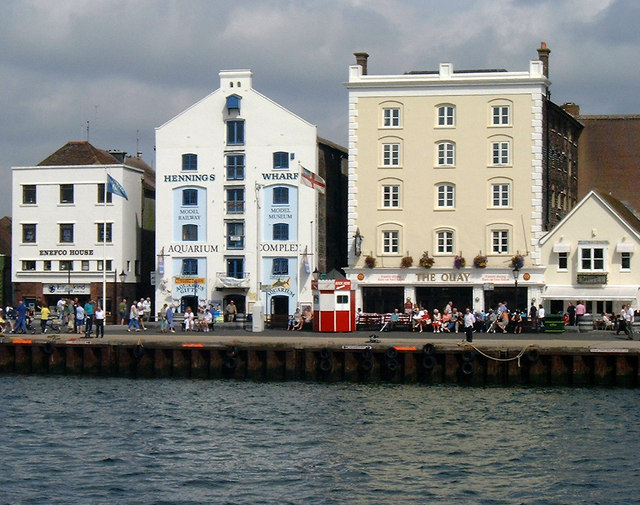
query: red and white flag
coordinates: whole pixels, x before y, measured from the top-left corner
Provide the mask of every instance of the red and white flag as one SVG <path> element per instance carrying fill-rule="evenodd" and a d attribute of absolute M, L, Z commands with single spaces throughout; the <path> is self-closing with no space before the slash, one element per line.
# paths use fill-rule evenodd
<path fill-rule="evenodd" d="M 324 179 L 318 175 L 308 170 L 300 165 L 300 173 L 301 181 L 303 184 L 321 192 L 323 195 L 325 192 L 326 184 Z"/>

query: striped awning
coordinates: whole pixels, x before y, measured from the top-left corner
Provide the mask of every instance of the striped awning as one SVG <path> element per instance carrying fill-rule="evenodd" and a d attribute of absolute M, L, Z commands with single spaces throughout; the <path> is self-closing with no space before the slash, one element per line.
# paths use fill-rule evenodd
<path fill-rule="evenodd" d="M 637 300 L 638 292 L 638 286 L 611 286 L 595 287 L 573 286 L 546 286 L 542 296 L 544 299 L 567 300 L 580 300 L 591 301 L 598 300 L 605 301 L 610 300 L 627 301 L 632 302 Z"/>

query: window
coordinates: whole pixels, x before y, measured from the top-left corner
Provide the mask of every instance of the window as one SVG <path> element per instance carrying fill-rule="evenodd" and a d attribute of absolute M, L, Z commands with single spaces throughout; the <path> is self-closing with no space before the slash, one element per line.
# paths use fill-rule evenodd
<path fill-rule="evenodd" d="M 198 241 L 198 226 L 194 224 L 187 224 L 182 226 L 182 241 Z"/>
<path fill-rule="evenodd" d="M 400 143 L 386 143 L 382 145 L 382 166 L 400 166 Z"/>
<path fill-rule="evenodd" d="M 274 187 L 273 190 L 273 205 L 284 205 L 289 204 L 289 188 L 283 187 Z"/>
<path fill-rule="evenodd" d="M 510 141 L 501 141 L 499 142 L 492 142 L 492 165 L 510 165 Z"/>
<path fill-rule="evenodd" d="M 568 252 L 558 252 L 558 270 L 567 270 L 568 268 Z"/>
<path fill-rule="evenodd" d="M 226 107 L 229 114 L 232 110 L 237 110 L 239 114 L 240 109 L 241 97 L 237 95 L 234 94 L 227 97 L 226 102 Z"/>
<path fill-rule="evenodd" d="M 383 208 L 399 208 L 400 206 L 399 197 L 400 185 L 382 185 L 382 204 Z"/>
<path fill-rule="evenodd" d="M 97 242 L 101 243 L 104 242 L 105 223 L 97 223 Z M 106 243 L 112 243 L 112 229 L 113 223 L 106 223 Z"/>
<path fill-rule="evenodd" d="M 631 268 L 631 253 L 629 252 L 622 252 L 621 255 L 621 269 L 624 270 L 630 270 Z"/>
<path fill-rule="evenodd" d="M 36 198 L 37 194 L 35 185 L 23 185 L 23 204 L 37 204 Z"/>
<path fill-rule="evenodd" d="M 506 105 L 501 106 L 492 106 L 492 124 L 496 126 L 502 126 L 510 124 L 510 107 Z"/>
<path fill-rule="evenodd" d="M 60 243 L 74 243 L 74 224 L 59 224 L 59 239 Z"/>
<path fill-rule="evenodd" d="M 508 230 L 495 230 L 491 232 L 492 240 L 492 252 L 496 254 L 507 253 L 508 251 Z"/>
<path fill-rule="evenodd" d="M 273 225 L 273 240 L 289 240 L 289 225 L 286 223 L 277 223 Z"/>
<path fill-rule="evenodd" d="M 393 108 L 383 108 L 382 113 L 383 111 L 383 127 L 400 127 L 400 109 L 395 107 Z"/>
<path fill-rule="evenodd" d="M 244 180 L 244 170 L 245 166 L 244 155 L 229 155 L 226 157 L 227 163 L 227 180 Z"/>
<path fill-rule="evenodd" d="M 453 208 L 455 205 L 455 186 L 450 184 L 442 184 L 437 186 L 437 208 Z"/>
<path fill-rule="evenodd" d="M 227 222 L 227 249 L 244 249 L 244 222 Z"/>
<path fill-rule="evenodd" d="M 25 271 L 35 271 L 36 269 L 36 261 L 30 260 L 23 260 L 22 263 L 22 270 Z"/>
<path fill-rule="evenodd" d="M 73 271 L 73 261 L 65 260 L 61 260 L 59 263 L 59 270 L 62 271 Z"/>
<path fill-rule="evenodd" d="M 454 235 L 453 231 L 447 230 L 438 231 L 436 235 L 437 247 L 437 252 L 440 254 L 453 254 L 454 248 Z"/>
<path fill-rule="evenodd" d="M 103 271 L 103 267 L 104 263 L 103 260 L 98 260 L 97 263 L 97 267 L 98 271 Z M 108 260 L 106 261 L 107 269 L 105 270 L 109 271 L 112 271 L 112 260 Z"/>
<path fill-rule="evenodd" d="M 81 263 L 81 270 L 84 271 L 89 271 L 90 267 L 89 260 L 82 260 Z"/>
<path fill-rule="evenodd" d="M 192 153 L 182 154 L 182 171 L 197 171 L 197 155 Z"/>
<path fill-rule="evenodd" d="M 22 243 L 36 243 L 36 224 L 22 224 Z"/>
<path fill-rule="evenodd" d="M 50 260 L 44 260 L 43 263 L 43 270 L 46 271 L 51 271 L 52 269 L 52 261 Z"/>
<path fill-rule="evenodd" d="M 227 121 L 227 145 L 244 145 L 244 120 L 234 120 L 232 121 Z"/>
<path fill-rule="evenodd" d="M 605 271 L 605 252 L 604 247 L 580 247 L 580 266 L 582 271 Z"/>
<path fill-rule="evenodd" d="M 273 152 L 273 169 L 285 169 L 289 168 L 289 153 L 285 152 Z"/>
<path fill-rule="evenodd" d="M 243 258 L 227 258 L 227 276 L 229 277 L 241 279 L 244 278 L 244 262 Z"/>
<path fill-rule="evenodd" d="M 399 254 L 399 231 L 382 231 L 383 248 L 383 252 L 389 254 Z"/>
<path fill-rule="evenodd" d="M 110 192 L 106 192 L 106 184 L 104 183 L 99 183 L 97 186 L 97 203 L 101 204 L 105 204 L 105 196 L 106 198 L 106 203 L 113 203 L 112 202 L 112 198 L 113 194 Z"/>
<path fill-rule="evenodd" d="M 510 184 L 492 184 L 492 207 L 510 207 Z"/>
<path fill-rule="evenodd" d="M 443 105 L 438 107 L 438 126 L 454 126 L 455 122 L 455 107 L 451 105 Z"/>
<path fill-rule="evenodd" d="M 455 144 L 451 142 L 442 142 L 438 144 L 438 166 L 451 166 L 455 165 Z"/>
<path fill-rule="evenodd" d="M 197 259 L 193 258 L 183 258 L 182 261 L 182 275 L 186 275 L 191 276 L 198 275 L 198 264 Z"/>
<path fill-rule="evenodd" d="M 60 184 L 60 204 L 70 204 L 74 203 L 74 184 Z"/>
<path fill-rule="evenodd" d="M 227 190 L 227 213 L 240 213 L 244 212 L 244 188 L 232 188 Z"/>
<path fill-rule="evenodd" d="M 182 192 L 182 206 L 198 206 L 198 189 L 183 189 Z"/>
<path fill-rule="evenodd" d="M 288 275 L 288 258 L 274 258 L 272 265 L 272 275 Z"/>

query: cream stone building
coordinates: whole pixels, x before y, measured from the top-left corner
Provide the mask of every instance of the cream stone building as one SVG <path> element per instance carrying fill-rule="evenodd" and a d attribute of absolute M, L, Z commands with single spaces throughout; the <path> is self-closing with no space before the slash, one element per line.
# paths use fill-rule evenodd
<path fill-rule="evenodd" d="M 456 71 L 451 63 L 441 63 L 438 71 L 413 72 L 397 75 L 368 75 L 366 53 L 356 53 L 357 64 L 349 68 L 349 202 L 348 227 L 349 265 L 346 273 L 356 286 L 356 304 L 366 312 L 387 312 L 404 305 L 408 298 L 430 310 L 443 307 L 449 300 L 461 308 L 486 309 L 506 300 L 510 306 L 529 307 L 532 298 L 540 298 L 543 287 L 544 262 L 537 245 L 544 232 L 545 175 L 544 171 L 545 113 L 548 100 L 548 51 L 544 45 L 525 71 L 486 70 Z M 421 258 L 434 262 L 430 268 L 421 267 Z M 465 258 L 466 267 L 455 259 Z M 511 262 L 518 255 L 516 269 Z"/>
<path fill-rule="evenodd" d="M 587 312 L 592 314 L 619 313 L 622 305 L 629 302 L 635 309 L 639 306 L 637 273 L 640 269 L 640 258 L 637 253 L 640 248 L 640 221 L 633 211 L 611 195 L 592 189 L 557 226 L 540 240 L 540 251 L 542 260 L 547 266 L 545 274 L 545 287 L 541 299 L 549 313 L 564 313 L 569 302 L 575 305 L 579 300 L 584 302 Z"/>

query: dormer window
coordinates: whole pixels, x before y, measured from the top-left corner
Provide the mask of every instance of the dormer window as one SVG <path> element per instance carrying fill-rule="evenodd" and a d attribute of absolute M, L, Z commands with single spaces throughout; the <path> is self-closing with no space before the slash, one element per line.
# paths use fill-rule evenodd
<path fill-rule="evenodd" d="M 237 111 L 239 114 L 240 110 L 240 107 L 241 97 L 237 95 L 234 94 L 227 97 L 226 102 L 226 107 L 229 114 L 233 110 Z"/>

